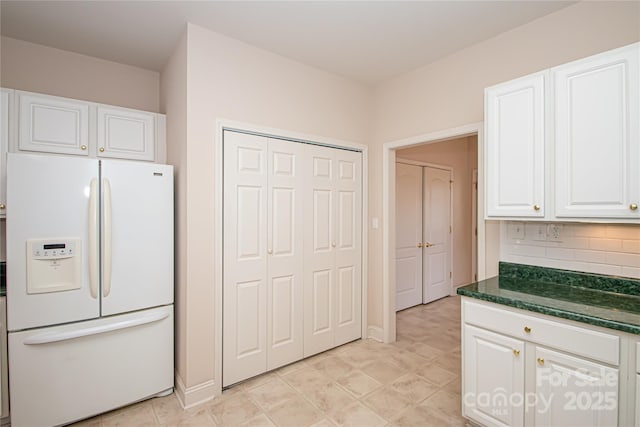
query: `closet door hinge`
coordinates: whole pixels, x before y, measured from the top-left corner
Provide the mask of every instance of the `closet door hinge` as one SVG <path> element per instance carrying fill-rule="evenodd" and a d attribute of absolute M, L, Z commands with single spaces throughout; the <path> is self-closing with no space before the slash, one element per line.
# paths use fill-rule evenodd
<path fill-rule="evenodd" d="M 450 278 L 452 278 L 452 272 L 450 272 Z"/>

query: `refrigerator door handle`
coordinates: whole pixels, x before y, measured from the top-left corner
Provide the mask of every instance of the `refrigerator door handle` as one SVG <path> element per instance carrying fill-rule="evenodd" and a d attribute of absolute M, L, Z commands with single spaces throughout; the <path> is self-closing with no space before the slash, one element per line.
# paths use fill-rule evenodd
<path fill-rule="evenodd" d="M 157 322 L 169 317 L 170 313 L 166 312 L 159 312 L 149 314 L 136 318 L 121 321 L 109 324 L 74 330 L 52 333 L 47 333 L 31 336 L 23 341 L 23 345 L 39 345 L 69 340 L 110 332 L 147 324 Z"/>
<path fill-rule="evenodd" d="M 110 181 L 104 177 L 103 182 L 104 207 L 103 216 L 104 225 L 103 232 L 103 297 L 107 297 L 110 293 L 111 288 L 112 266 L 112 202 Z"/>
<path fill-rule="evenodd" d="M 89 254 L 89 264 L 90 290 L 91 296 L 96 300 L 98 296 L 99 280 L 99 262 L 98 239 L 98 187 L 98 182 L 96 178 L 93 178 L 90 183 L 89 210 L 89 234 L 88 238 Z"/>

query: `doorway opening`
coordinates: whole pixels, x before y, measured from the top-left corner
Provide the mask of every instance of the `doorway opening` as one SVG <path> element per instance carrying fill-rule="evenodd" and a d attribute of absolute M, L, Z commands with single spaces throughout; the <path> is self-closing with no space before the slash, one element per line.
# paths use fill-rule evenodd
<path fill-rule="evenodd" d="M 396 248 L 396 162 L 401 159 L 406 162 L 407 156 L 418 152 L 441 149 L 448 143 L 455 147 L 455 140 L 462 141 L 468 146 L 473 145 L 474 154 L 471 161 L 465 160 L 465 172 L 458 173 L 455 166 L 451 166 L 453 171 L 453 185 L 452 197 L 454 202 L 462 194 L 466 194 L 465 202 L 461 205 L 462 200 L 452 204 L 452 217 L 457 213 L 468 219 L 468 225 L 463 227 L 455 225 L 456 221 L 452 219 L 452 231 L 460 231 L 458 242 L 452 237 L 452 247 L 451 282 L 449 294 L 455 295 L 455 289 L 474 280 L 485 278 L 485 251 L 484 218 L 479 218 L 484 209 L 476 208 L 477 236 L 471 216 L 474 210 L 472 206 L 474 169 L 477 169 L 477 182 L 482 182 L 484 174 L 483 165 L 482 134 L 482 122 L 468 125 L 383 144 L 383 339 L 386 343 L 395 341 L 396 335 Z M 432 156 L 407 159 L 417 162 L 445 165 L 447 164 L 434 154 Z M 479 186 L 476 198 L 477 206 L 482 206 L 484 202 L 482 186 Z M 455 260 L 458 256 L 466 260 L 463 267 L 459 270 Z M 474 255 L 472 250 L 473 240 L 475 240 L 475 267 L 477 271 L 473 273 L 474 263 L 471 259 Z"/>

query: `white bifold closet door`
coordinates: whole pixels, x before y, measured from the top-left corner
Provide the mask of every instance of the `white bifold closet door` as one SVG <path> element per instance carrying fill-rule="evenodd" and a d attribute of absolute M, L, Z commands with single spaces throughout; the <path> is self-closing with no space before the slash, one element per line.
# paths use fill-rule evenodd
<path fill-rule="evenodd" d="M 304 308 L 304 353 L 306 357 L 361 337 L 361 289 L 362 229 L 361 225 L 362 199 L 361 153 L 327 147 L 307 145 L 304 168 L 306 175 L 304 213 L 305 222 L 304 233 L 304 283 L 305 289 Z"/>
<path fill-rule="evenodd" d="M 304 145 L 254 135 L 224 131 L 224 146 L 223 325 L 223 387 L 303 358 L 303 216 L 302 207 L 303 165 Z"/>

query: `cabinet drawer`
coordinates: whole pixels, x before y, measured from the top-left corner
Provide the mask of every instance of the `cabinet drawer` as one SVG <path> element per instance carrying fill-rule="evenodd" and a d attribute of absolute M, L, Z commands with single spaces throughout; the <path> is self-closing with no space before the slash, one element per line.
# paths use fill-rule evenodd
<path fill-rule="evenodd" d="M 527 315 L 518 311 L 512 311 L 491 303 L 480 303 L 472 301 L 464 300 L 463 305 L 464 322 L 505 334 L 528 341 L 551 347 L 617 366 L 619 365 L 619 340 L 617 336 L 567 324 L 559 320 L 549 320 Z"/>

